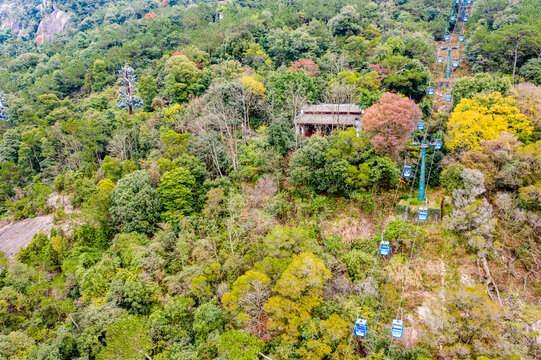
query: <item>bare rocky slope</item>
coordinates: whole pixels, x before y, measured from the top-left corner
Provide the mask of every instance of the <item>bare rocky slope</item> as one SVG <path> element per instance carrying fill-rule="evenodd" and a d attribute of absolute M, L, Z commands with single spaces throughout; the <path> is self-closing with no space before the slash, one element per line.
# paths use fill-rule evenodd
<path fill-rule="evenodd" d="M 54 222 L 54 214 L 40 216 L 33 218 L 25 219 L 18 222 L 11 222 L 0 224 L 0 249 L 6 258 L 12 258 L 20 249 L 29 245 L 35 235 L 39 233 L 49 234 L 54 227 L 67 230 L 72 221 L 64 221 L 60 224 Z M 54 194 L 49 197 L 49 204 L 54 208 L 59 206 L 63 207 L 66 214 L 72 214 L 74 211 L 69 202 L 68 197 Z"/>
<path fill-rule="evenodd" d="M 47 41 L 51 41 L 55 34 L 65 33 L 68 30 L 71 14 L 67 12 L 57 8 L 58 2 L 51 0 L 42 0 L 40 2 L 25 0 L 0 0 L 0 29 L 11 32 L 11 36 L 30 39 L 40 36 Z"/>

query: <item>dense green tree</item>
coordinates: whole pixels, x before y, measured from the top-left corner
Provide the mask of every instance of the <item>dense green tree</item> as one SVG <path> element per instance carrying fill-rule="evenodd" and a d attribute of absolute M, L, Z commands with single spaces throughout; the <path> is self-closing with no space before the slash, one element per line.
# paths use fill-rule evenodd
<path fill-rule="evenodd" d="M 360 15 L 353 6 L 347 6 L 342 8 L 339 14 L 329 20 L 329 28 L 332 34 L 336 36 L 349 36 L 356 35 L 360 33 L 362 29 L 360 25 Z"/>
<path fill-rule="evenodd" d="M 108 360 L 119 359 L 138 359 L 150 357 L 152 345 L 152 341 L 147 334 L 148 330 L 145 320 L 132 315 L 123 315 L 120 320 L 109 325 L 106 331 L 106 346 L 103 351 L 99 354 L 98 359 Z"/>
<path fill-rule="evenodd" d="M 344 48 L 347 52 L 347 57 L 351 64 L 358 68 L 362 67 L 366 62 L 366 56 L 370 48 L 370 44 L 368 40 L 361 36 L 356 35 L 352 35 L 346 39 Z"/>
<path fill-rule="evenodd" d="M 155 303 L 156 299 L 157 284 L 150 281 L 144 281 L 131 274 L 122 274 L 122 277 L 118 277 L 111 282 L 110 289 L 110 298 L 116 305 L 126 309 L 133 314 L 148 314 L 152 305 Z"/>
<path fill-rule="evenodd" d="M 420 101 L 425 96 L 430 79 L 430 73 L 427 67 L 422 64 L 419 60 L 410 60 L 401 56 L 394 57 L 394 56 L 383 61 L 383 64 L 390 69 L 397 70 L 388 76 L 384 78 L 383 84 L 386 86 L 388 90 L 399 92 L 416 101 Z"/>
<path fill-rule="evenodd" d="M 308 103 L 312 103 L 318 101 L 320 97 L 320 91 L 319 86 L 313 78 L 301 71 L 288 71 L 284 73 L 276 73 L 271 75 L 267 86 L 269 89 L 269 100 L 281 109 L 285 110 L 288 117 L 296 116 L 299 112 L 301 107 Z"/>
<path fill-rule="evenodd" d="M 221 332 L 223 328 L 224 317 L 221 311 L 217 306 L 212 303 L 208 302 L 198 307 L 194 314 L 193 330 L 199 343 L 205 341 L 210 334 L 214 332 Z"/>
<path fill-rule="evenodd" d="M 186 101 L 194 91 L 194 85 L 200 75 L 200 71 L 195 64 L 184 55 L 175 55 L 166 60 L 165 65 L 166 76 L 165 77 L 165 86 L 167 93 L 173 101 L 180 103 Z"/>
<path fill-rule="evenodd" d="M 225 359 L 246 360 L 251 360 L 258 357 L 264 346 L 264 342 L 246 333 L 235 330 L 229 330 L 221 335 L 218 350 L 221 355 L 226 355 Z"/>
<path fill-rule="evenodd" d="M 498 92 L 505 95 L 511 86 L 511 82 L 508 78 L 495 75 L 494 76 L 487 73 L 479 73 L 471 77 L 462 77 L 456 80 L 451 92 L 453 99 L 453 105 L 456 106 L 464 98 L 472 98 L 479 93 L 488 94 L 495 92 Z"/>
<path fill-rule="evenodd" d="M 296 184 L 306 186 L 314 191 L 323 192 L 344 193 L 346 189 L 346 185 L 345 181 L 348 175 L 349 165 L 348 161 L 344 159 L 329 161 L 327 155 L 331 149 L 331 143 L 326 137 L 316 136 L 312 136 L 303 147 L 294 153 L 291 158 L 289 174 L 293 183 Z"/>
<path fill-rule="evenodd" d="M 280 117 L 273 120 L 270 125 L 267 136 L 267 140 L 270 146 L 283 156 L 287 154 L 294 144 L 295 136 L 289 120 Z"/>
<path fill-rule="evenodd" d="M 533 83 L 537 85 L 541 85 L 541 59 L 531 59 L 524 64 L 519 70 L 519 74 L 529 80 Z"/>
<path fill-rule="evenodd" d="M 183 216 L 188 214 L 194 210 L 195 204 L 195 198 L 193 190 L 196 181 L 194 176 L 187 170 L 181 167 L 175 169 L 164 173 L 160 180 L 160 184 L 158 190 L 165 210 L 164 217 L 167 220 L 172 222 L 177 221 Z"/>
<path fill-rule="evenodd" d="M 265 47 L 266 51 L 271 57 L 276 65 L 286 65 L 296 60 L 307 57 L 314 57 L 319 55 L 321 49 L 318 43 L 318 39 L 311 35 L 306 27 L 300 27 L 294 30 L 284 28 L 271 29 L 267 35 L 265 41 Z"/>
<path fill-rule="evenodd" d="M 153 101 L 157 94 L 158 87 L 155 81 L 153 76 L 149 75 L 145 75 L 139 79 L 139 92 L 144 103 L 144 110 L 148 111 L 152 110 L 152 105 Z"/>
<path fill-rule="evenodd" d="M 248 50 L 252 45 L 254 43 L 254 39 L 252 33 L 246 29 L 241 29 L 240 31 L 230 34 L 225 40 L 224 44 L 223 44 L 225 55 L 239 61 L 243 61 L 245 55 Z"/>
<path fill-rule="evenodd" d="M 3 134 L 2 141 L 0 145 L 0 163 L 11 161 L 17 163 L 18 159 L 18 154 L 21 142 L 21 138 L 19 133 L 17 129 L 9 129 Z"/>
<path fill-rule="evenodd" d="M 514 56 L 513 58 L 512 75 L 512 83 L 515 84 L 515 76 L 517 67 L 519 52 L 524 51 L 528 48 L 541 46 L 541 38 L 538 33 L 536 25 L 530 24 L 520 24 L 515 23 L 501 27 L 496 34 L 497 40 L 500 41 L 503 46 L 508 48 L 512 48 Z"/>
<path fill-rule="evenodd" d="M 161 204 L 159 194 L 152 184 L 150 174 L 145 171 L 136 171 L 121 179 L 115 187 L 112 193 L 111 202 L 111 215 L 116 222 L 121 224 L 123 231 L 128 232 L 136 231 L 139 232 L 146 232 L 151 230 L 154 224 L 158 221 Z"/>
<path fill-rule="evenodd" d="M 92 77 L 93 81 L 92 86 L 92 91 L 97 92 L 101 91 L 108 85 L 109 81 L 109 77 L 106 68 L 105 61 L 98 59 L 94 61 L 92 72 Z"/>

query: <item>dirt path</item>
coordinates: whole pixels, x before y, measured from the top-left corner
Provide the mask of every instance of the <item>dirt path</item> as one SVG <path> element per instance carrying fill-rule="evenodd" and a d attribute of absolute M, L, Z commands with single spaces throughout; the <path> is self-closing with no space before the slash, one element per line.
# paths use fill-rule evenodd
<path fill-rule="evenodd" d="M 48 235 L 51 229 L 54 227 L 52 215 L 47 215 L 34 218 L 26 219 L 16 223 L 4 226 L 5 227 L 0 228 L 0 249 L 5 253 L 5 257 L 10 258 L 21 248 L 26 247 L 37 233 L 41 232 Z"/>

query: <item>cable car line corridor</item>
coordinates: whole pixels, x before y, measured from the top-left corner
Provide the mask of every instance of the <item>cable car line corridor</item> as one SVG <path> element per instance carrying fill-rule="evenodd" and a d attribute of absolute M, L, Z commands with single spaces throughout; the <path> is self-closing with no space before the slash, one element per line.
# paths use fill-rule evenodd
<path fill-rule="evenodd" d="M 456 77 L 455 71 L 461 67 L 462 45 L 465 39 L 465 24 L 469 19 L 471 0 L 455 0 L 459 10 L 450 14 L 449 22 L 457 22 L 451 31 L 446 30 L 443 40 L 438 46 L 438 51 L 433 69 L 432 80 L 435 81 L 439 71 L 443 79 L 428 86 L 427 96 L 434 99 L 428 119 L 429 124 L 435 111 L 438 115 L 442 110 L 450 113 L 452 79 Z M 406 260 L 405 269 L 401 283 L 400 299 L 396 311 L 396 315 L 391 324 L 391 339 L 385 356 L 390 354 L 394 339 L 402 338 L 404 331 L 404 319 L 399 314 L 403 313 L 402 305 L 404 298 L 407 279 L 414 256 L 416 243 L 419 235 L 420 226 L 428 220 L 429 214 L 427 206 L 428 202 L 425 196 L 433 167 L 435 152 L 432 153 L 427 178 L 425 173 L 426 163 L 426 150 L 430 147 L 437 149 L 442 149 L 442 136 L 441 131 L 443 118 L 440 114 L 437 132 L 429 140 L 427 124 L 423 119 L 419 119 L 416 129 L 424 134 L 420 137 L 413 134 L 411 148 L 416 147 L 420 148 L 419 160 L 416 165 L 413 179 L 416 179 L 417 173 L 420 167 L 420 176 L 418 198 L 425 204 L 418 208 L 417 219 L 409 256 Z M 366 354 L 365 359 L 369 358 L 370 350 L 374 336 L 369 336 L 378 329 L 381 311 L 385 303 L 390 278 L 395 266 L 394 256 L 387 264 L 387 275 L 376 316 L 373 322 L 361 317 L 365 296 L 363 295 L 361 304 L 357 311 L 357 317 L 344 359 L 347 359 L 353 336 L 362 339 L 367 338 Z M 384 228 L 378 250 L 379 256 L 384 257 L 392 256 L 391 249 L 391 242 L 382 240 L 385 232 Z M 409 157 L 409 151 L 401 174 L 404 179 L 412 179 L 412 166 L 407 164 Z M 403 216 L 407 216 L 408 208 L 414 186 L 414 181 L 412 181 L 409 196 L 405 208 Z M 403 220 L 396 242 L 400 242 L 405 222 Z M 371 277 L 377 264 L 376 258 L 369 276 Z M 442 70 L 438 71 L 438 66 L 442 66 Z M 440 54 L 441 50 L 445 55 Z"/>

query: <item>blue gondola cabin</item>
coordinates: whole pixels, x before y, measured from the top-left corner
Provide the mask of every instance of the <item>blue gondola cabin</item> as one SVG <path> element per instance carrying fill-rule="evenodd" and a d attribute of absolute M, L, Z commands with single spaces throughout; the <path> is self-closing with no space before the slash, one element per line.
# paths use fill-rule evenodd
<path fill-rule="evenodd" d="M 364 338 L 366 336 L 367 330 L 367 320 L 365 319 L 357 319 L 356 324 L 355 322 L 354 335 L 356 336 Z"/>
<path fill-rule="evenodd" d="M 388 241 L 381 241 L 380 243 L 379 250 L 379 254 L 383 256 L 388 256 L 390 253 L 390 242 Z"/>
<path fill-rule="evenodd" d="M 402 320 L 394 319 L 393 318 L 392 325 L 392 336 L 395 338 L 401 338 L 403 335 L 404 328 Z"/>
<path fill-rule="evenodd" d="M 426 207 L 420 207 L 418 213 L 418 217 L 419 221 L 426 221 L 428 217 L 428 208 Z"/>
<path fill-rule="evenodd" d="M 435 91 L 435 88 L 432 86 L 431 85 L 428 89 L 427 94 L 430 95 L 434 95 Z"/>
<path fill-rule="evenodd" d="M 424 120 L 419 120 L 417 124 L 417 130 L 424 130 L 425 126 L 425 124 Z"/>
<path fill-rule="evenodd" d="M 447 102 L 451 102 L 452 98 L 452 95 L 448 93 L 447 95 L 446 93 L 445 100 Z"/>
<path fill-rule="evenodd" d="M 459 42 L 463 42 L 465 38 L 464 34 L 460 34 L 458 38 L 458 40 Z"/>
<path fill-rule="evenodd" d="M 450 21 L 455 21 L 456 19 L 456 17 L 453 13 L 450 17 Z"/>
<path fill-rule="evenodd" d="M 468 15 L 465 15 L 463 18 L 463 22 L 467 22 L 469 18 Z"/>
<path fill-rule="evenodd" d="M 403 173 L 403 177 L 407 178 L 411 177 L 412 170 L 411 166 L 404 166 Z"/>
<path fill-rule="evenodd" d="M 442 57 L 441 55 L 437 57 L 437 63 L 441 63 L 439 64 L 443 63 L 443 55 Z"/>
<path fill-rule="evenodd" d="M 442 147 L 442 140 L 440 139 L 436 139 L 434 142 L 434 147 L 436 150 L 440 150 Z"/>
<path fill-rule="evenodd" d="M 448 33 L 447 32 L 444 36 L 444 40 L 447 41 L 450 39 L 450 34 Z"/>
<path fill-rule="evenodd" d="M 459 60 L 457 59 L 453 59 L 453 63 L 452 64 L 454 68 L 457 68 L 459 65 Z"/>

